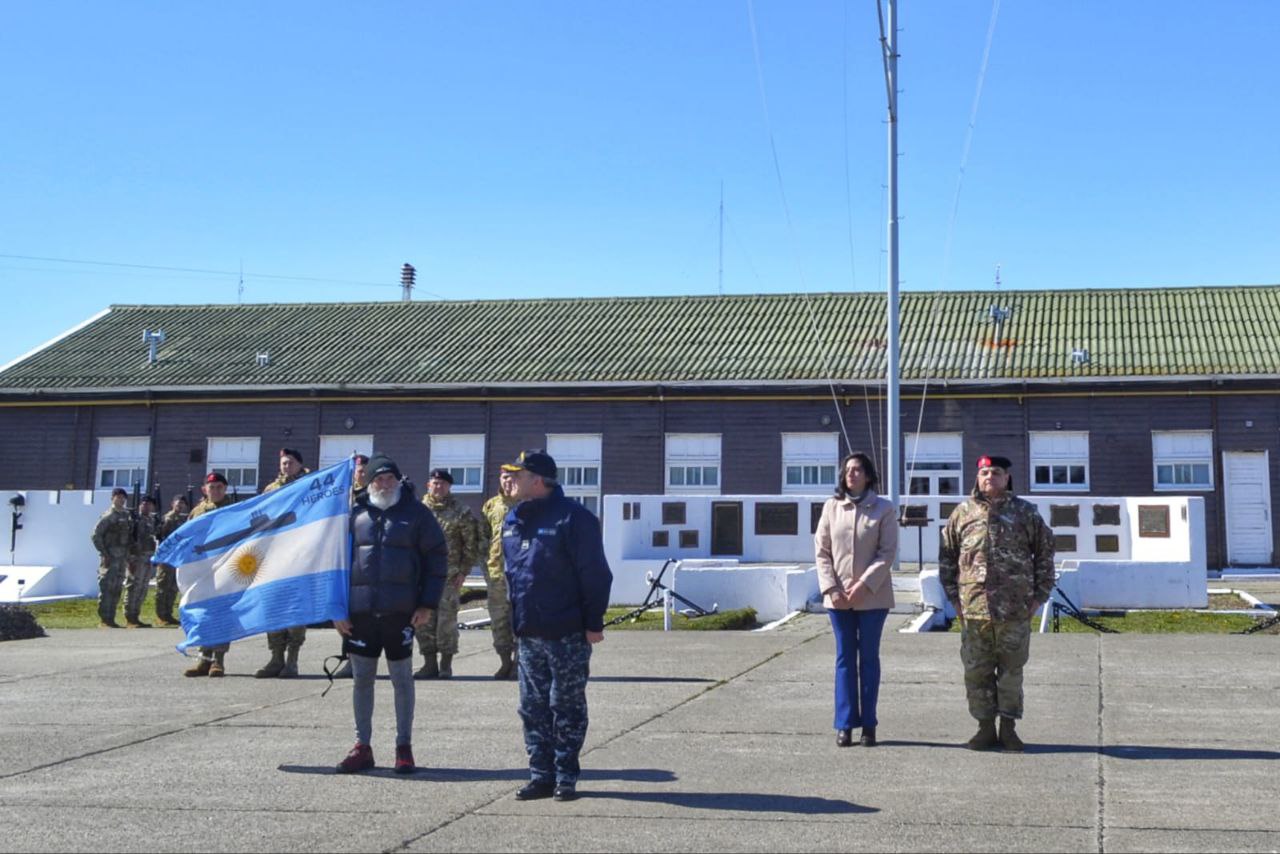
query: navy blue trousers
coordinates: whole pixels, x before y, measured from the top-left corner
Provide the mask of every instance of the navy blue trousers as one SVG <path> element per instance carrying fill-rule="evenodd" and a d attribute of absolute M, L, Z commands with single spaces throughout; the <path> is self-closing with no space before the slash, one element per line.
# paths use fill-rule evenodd
<path fill-rule="evenodd" d="M 526 748 L 530 764 L 530 778 L 534 782 L 575 785 L 580 773 L 579 756 L 588 728 L 586 691 L 592 647 L 583 633 L 556 640 L 522 637 L 518 641 L 520 702 L 519 713 L 523 723 Z"/>
<path fill-rule="evenodd" d="M 838 730 L 871 727 L 877 726 L 877 704 L 881 673 L 879 655 L 882 631 L 890 609 L 854 610 L 833 610 L 828 611 L 833 628 L 836 643 L 834 728 Z"/>

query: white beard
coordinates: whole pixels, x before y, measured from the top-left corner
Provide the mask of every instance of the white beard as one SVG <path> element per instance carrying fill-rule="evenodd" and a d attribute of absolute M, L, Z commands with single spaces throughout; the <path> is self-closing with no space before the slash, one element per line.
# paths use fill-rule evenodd
<path fill-rule="evenodd" d="M 386 491 L 379 490 L 371 486 L 368 493 L 370 504 L 384 511 L 396 504 L 400 498 L 401 488 L 401 484 L 397 484 L 393 489 Z"/>

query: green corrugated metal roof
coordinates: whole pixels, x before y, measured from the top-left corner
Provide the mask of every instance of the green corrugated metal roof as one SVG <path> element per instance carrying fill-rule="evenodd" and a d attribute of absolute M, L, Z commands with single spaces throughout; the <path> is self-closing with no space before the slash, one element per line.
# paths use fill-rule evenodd
<path fill-rule="evenodd" d="M 113 306 L 108 313 L 0 372 L 0 391 L 299 386 L 468 386 L 657 383 L 849 382 L 880 381 L 885 375 L 885 297 L 877 292 L 732 296 L 640 297 L 526 300 L 232 305 Z M 902 380 L 962 382 L 1175 376 L 1280 376 L 1280 286 L 1159 289 L 903 293 L 901 302 Z M 141 331 L 162 329 L 167 336 L 155 365 L 148 364 Z M 992 321 L 992 306 L 1009 310 L 1003 324 Z M 1075 349 L 1088 350 L 1087 364 L 1073 362 Z M 270 365 L 258 367 L 256 353 L 270 352 Z"/>

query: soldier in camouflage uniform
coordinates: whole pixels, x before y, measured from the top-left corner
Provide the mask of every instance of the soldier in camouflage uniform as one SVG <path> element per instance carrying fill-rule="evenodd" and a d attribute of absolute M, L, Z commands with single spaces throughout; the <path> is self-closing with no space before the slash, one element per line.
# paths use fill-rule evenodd
<path fill-rule="evenodd" d="M 177 598 L 178 589 L 175 567 L 161 563 L 156 565 L 156 584 L 155 607 L 158 622 L 167 626 L 176 626 L 180 624 L 178 620 L 174 618 L 173 611 Z M 170 511 L 165 514 L 160 521 L 157 539 L 162 542 L 188 520 L 189 508 L 187 498 L 181 495 L 174 498 Z"/>
<path fill-rule="evenodd" d="M 157 547 L 156 535 L 159 527 L 155 501 L 151 496 L 142 496 L 139 501 L 139 507 L 133 524 L 126 579 L 124 585 L 126 628 L 146 628 L 152 625 L 140 620 L 140 613 L 148 591 L 152 568 L 151 559 Z"/>
<path fill-rule="evenodd" d="M 485 576 L 487 591 L 487 609 L 489 614 L 494 648 L 501 660 L 500 668 L 494 674 L 494 679 L 515 679 L 517 675 L 514 661 L 515 641 L 511 620 L 511 611 L 503 565 L 501 532 L 504 518 L 516 501 L 511 495 L 513 474 L 504 470 L 500 472 L 498 493 L 484 503 L 481 513 L 481 545 L 488 544 L 488 551 Z"/>
<path fill-rule="evenodd" d="M 130 512 L 126 508 L 128 493 L 122 488 L 116 486 L 111 495 L 111 507 L 99 519 L 91 536 L 93 544 L 100 556 L 98 613 L 100 618 L 100 628 L 122 628 L 115 621 L 115 615 L 119 601 L 126 572 L 132 535 L 132 521 Z"/>
<path fill-rule="evenodd" d="M 592 645 L 604 640 L 603 622 L 613 578 L 605 557 L 599 520 L 581 504 L 565 495 L 558 483 L 556 462 L 543 451 L 527 451 L 505 469 L 513 474 L 512 496 L 519 502 L 509 512 L 502 525 L 502 547 L 515 631 L 519 639 L 520 713 L 530 768 L 530 782 L 516 793 L 517 800 L 529 800 L 552 797 L 559 801 L 574 800 L 580 771 L 579 756 L 588 729 L 587 686 Z"/>
<path fill-rule="evenodd" d="M 271 660 L 254 674 L 256 678 L 291 678 L 298 676 L 298 655 L 306 637 L 306 625 L 266 633 Z M 263 494 L 269 493 L 295 481 L 309 471 L 304 466 L 300 451 L 290 448 L 282 448 L 280 452 L 280 468 L 278 477 L 263 489 Z"/>
<path fill-rule="evenodd" d="M 460 592 L 467 575 L 480 556 L 480 536 L 479 527 L 470 509 L 450 494 L 453 483 L 452 473 L 445 469 L 435 469 L 430 474 L 423 503 L 431 510 L 444 532 L 448 550 L 448 576 L 437 607 L 415 633 L 426 662 L 415 674 L 416 679 L 443 678 L 452 678 L 452 660 L 458 649 L 458 612 L 460 605 Z"/>
<path fill-rule="evenodd" d="M 227 480 L 220 472 L 213 472 L 208 475 L 202 488 L 203 500 L 192 509 L 188 517 L 188 521 L 196 519 L 206 513 L 233 504 L 232 498 L 227 495 Z M 207 676 L 212 677 L 223 677 L 225 673 L 225 655 L 229 648 L 229 644 L 200 648 L 201 658 L 196 664 L 184 671 L 184 676 L 191 677 Z"/>
<path fill-rule="evenodd" d="M 946 594 L 962 624 L 961 652 L 970 714 L 979 721 L 979 730 L 966 745 L 980 751 L 1000 744 L 1005 750 L 1018 751 L 1024 747 L 1014 728 L 1023 711 L 1022 670 L 1029 657 L 1031 615 L 1049 599 L 1055 582 L 1053 534 L 1033 505 L 1012 493 L 1011 462 L 1005 457 L 983 456 L 978 461 L 977 481 L 969 499 L 952 513 L 943 532 L 939 555 L 940 577 Z M 994 721 L 1000 719 L 999 733 Z"/>

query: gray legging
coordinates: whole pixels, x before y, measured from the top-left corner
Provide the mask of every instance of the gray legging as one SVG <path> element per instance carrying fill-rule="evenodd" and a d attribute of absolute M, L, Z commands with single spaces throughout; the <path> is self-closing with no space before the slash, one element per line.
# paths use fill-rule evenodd
<path fill-rule="evenodd" d="M 349 656 L 354 684 L 353 701 L 357 742 L 366 745 L 371 743 L 372 720 L 374 707 L 374 691 L 378 662 L 378 658 L 354 654 Z M 388 661 L 388 669 L 393 686 L 397 728 L 396 745 L 411 745 L 415 699 L 415 687 L 413 679 L 412 658 L 408 657 L 395 661 Z"/>

